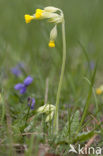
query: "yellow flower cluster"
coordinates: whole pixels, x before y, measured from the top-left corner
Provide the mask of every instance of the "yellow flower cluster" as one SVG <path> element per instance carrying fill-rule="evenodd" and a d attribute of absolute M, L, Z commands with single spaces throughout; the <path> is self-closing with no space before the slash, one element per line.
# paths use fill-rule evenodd
<path fill-rule="evenodd" d="M 25 20 L 26 23 L 30 23 L 32 21 L 30 20 L 36 19 L 40 19 L 42 16 L 42 14 L 44 11 L 40 9 L 36 9 L 36 13 L 33 15 L 32 16 L 28 14 L 24 14 L 26 15 L 24 16 Z"/>
<path fill-rule="evenodd" d="M 45 19 L 45 18 L 49 19 L 48 22 L 56 23 L 55 24 L 55 25 L 51 31 L 50 34 L 50 41 L 48 45 L 50 45 L 48 46 L 52 48 L 55 47 L 55 40 L 57 36 L 57 24 L 62 22 L 63 18 L 62 11 L 60 9 L 53 7 L 49 6 L 51 7 L 47 7 L 43 9 L 45 10 L 40 9 L 36 9 L 35 15 L 34 13 L 32 16 L 28 14 L 27 14 L 24 16 L 25 20 L 26 23 L 30 23 L 32 20 L 37 19 Z M 60 14 L 57 14 L 56 11 L 60 11 Z"/>

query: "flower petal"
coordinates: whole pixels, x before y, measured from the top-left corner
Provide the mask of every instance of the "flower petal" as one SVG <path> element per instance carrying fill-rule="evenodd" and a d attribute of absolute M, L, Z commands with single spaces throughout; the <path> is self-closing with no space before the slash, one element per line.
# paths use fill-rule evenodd
<path fill-rule="evenodd" d="M 32 110 L 33 110 L 35 105 L 35 100 L 36 99 L 32 98 L 29 97 L 28 105 L 30 108 L 30 105 Z"/>
<path fill-rule="evenodd" d="M 26 87 L 25 86 L 20 89 L 20 94 L 24 94 L 26 91 Z"/>
<path fill-rule="evenodd" d="M 34 109 L 35 104 L 35 100 L 36 99 L 32 98 L 32 102 L 31 109 Z"/>
<path fill-rule="evenodd" d="M 35 104 L 35 100 L 36 99 L 32 98 L 32 104 Z"/>
<path fill-rule="evenodd" d="M 18 77 L 22 74 L 21 70 L 16 66 L 17 67 L 11 68 L 11 70 L 12 74 L 13 74 Z"/>
<path fill-rule="evenodd" d="M 15 90 L 19 90 L 23 88 L 24 86 L 24 84 L 20 83 L 19 83 L 15 85 L 14 88 Z"/>
<path fill-rule="evenodd" d="M 32 83 L 33 79 L 31 76 L 28 76 L 24 81 L 24 85 L 28 86 L 29 85 Z"/>

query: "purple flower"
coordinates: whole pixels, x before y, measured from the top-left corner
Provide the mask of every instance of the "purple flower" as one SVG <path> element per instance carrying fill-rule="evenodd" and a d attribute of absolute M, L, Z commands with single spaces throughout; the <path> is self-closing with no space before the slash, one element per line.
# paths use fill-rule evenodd
<path fill-rule="evenodd" d="M 35 99 L 30 97 L 28 97 L 28 105 L 33 111 L 35 104 Z"/>
<path fill-rule="evenodd" d="M 31 84 L 33 80 L 34 79 L 30 76 L 28 76 L 24 81 L 24 85 L 27 86 Z"/>
<path fill-rule="evenodd" d="M 13 68 L 11 68 L 11 72 L 17 77 L 19 77 L 22 73 L 18 66 L 17 66 Z"/>
<path fill-rule="evenodd" d="M 18 65 L 17 63 L 17 66 L 13 68 L 11 68 L 11 70 L 12 74 L 13 74 L 17 77 L 21 76 L 22 74 L 22 70 L 24 70 L 24 64 L 23 63 L 19 63 Z"/>
<path fill-rule="evenodd" d="M 15 91 L 16 90 L 19 90 L 20 94 L 24 94 L 25 93 L 28 86 L 32 83 L 33 79 L 31 76 L 28 76 L 24 81 L 23 83 L 19 83 L 14 86 Z"/>

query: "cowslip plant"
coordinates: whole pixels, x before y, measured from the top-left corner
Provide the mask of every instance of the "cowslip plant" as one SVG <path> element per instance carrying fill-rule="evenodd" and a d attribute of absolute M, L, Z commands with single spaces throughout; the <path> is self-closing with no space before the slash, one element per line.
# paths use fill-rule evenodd
<path fill-rule="evenodd" d="M 65 29 L 65 24 L 64 15 L 62 10 L 58 8 L 50 6 L 47 6 L 49 7 L 45 7 L 42 11 L 42 9 L 36 9 L 36 10 L 35 14 L 31 15 L 27 14 L 25 16 L 25 21 L 26 23 L 30 23 L 33 20 L 37 20 L 48 19 L 48 22 L 53 23 L 54 23 L 54 27 L 52 29 L 50 33 L 50 40 L 48 45 L 50 46 L 48 47 L 54 48 L 55 46 L 55 40 L 57 36 L 57 26 L 60 22 L 62 26 L 62 32 L 63 48 L 63 57 L 62 62 L 61 73 L 58 87 L 56 99 L 56 105 L 54 117 L 54 121 L 53 126 L 55 130 L 56 133 L 58 133 L 59 122 L 58 118 L 59 104 L 60 95 L 62 86 L 63 79 L 65 67 L 66 57 L 66 46 Z"/>

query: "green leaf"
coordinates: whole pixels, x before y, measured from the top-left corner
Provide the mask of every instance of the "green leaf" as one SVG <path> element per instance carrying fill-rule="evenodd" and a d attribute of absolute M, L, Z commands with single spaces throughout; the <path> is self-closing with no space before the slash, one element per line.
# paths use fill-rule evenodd
<path fill-rule="evenodd" d="M 89 139 L 93 136 L 99 132 L 93 130 L 91 131 L 80 133 L 78 134 L 74 141 L 74 142 L 81 141 L 85 141 Z"/>
<path fill-rule="evenodd" d="M 76 135 L 76 130 L 78 129 L 79 123 L 79 115 L 80 115 L 78 110 L 77 110 L 74 115 L 72 121 L 70 128 L 70 134 L 71 138 L 74 137 L 75 133 Z"/>

